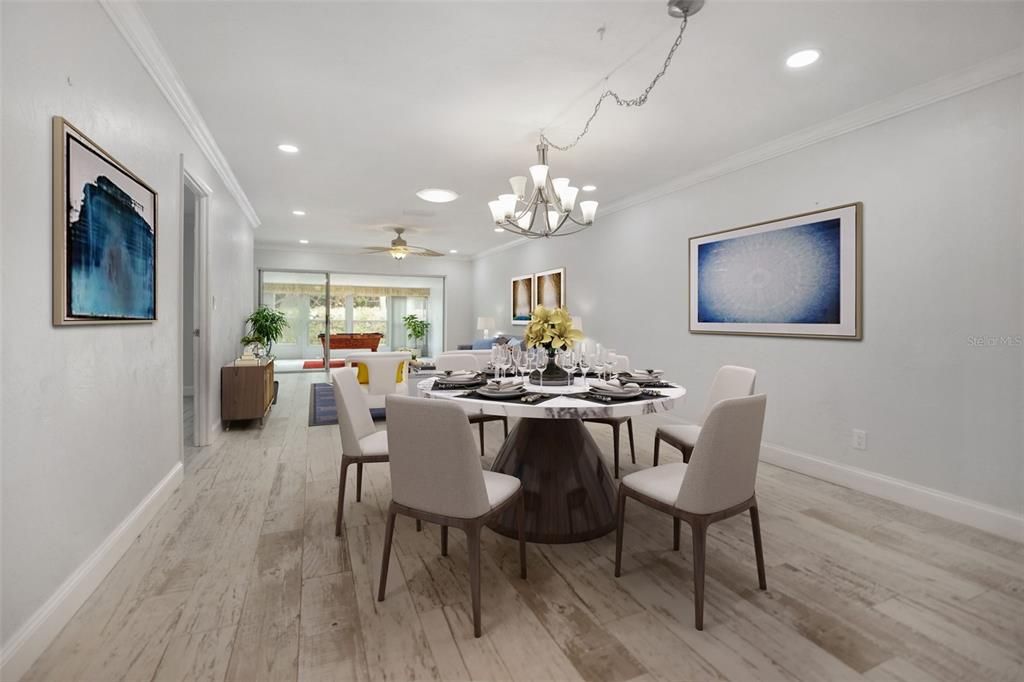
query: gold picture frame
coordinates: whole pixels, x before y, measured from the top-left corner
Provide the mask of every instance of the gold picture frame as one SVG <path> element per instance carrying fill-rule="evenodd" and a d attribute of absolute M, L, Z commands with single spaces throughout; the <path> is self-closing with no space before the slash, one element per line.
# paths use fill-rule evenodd
<path fill-rule="evenodd" d="M 63 117 L 55 115 L 52 120 L 52 295 L 52 322 L 54 326 L 152 323 L 157 320 L 158 265 L 158 193 L 130 170 Z"/>

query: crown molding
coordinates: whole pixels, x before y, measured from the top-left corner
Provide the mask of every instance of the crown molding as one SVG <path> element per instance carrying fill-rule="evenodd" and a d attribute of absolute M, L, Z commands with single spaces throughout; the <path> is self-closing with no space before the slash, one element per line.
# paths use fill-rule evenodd
<path fill-rule="evenodd" d="M 746 168 L 855 131 L 1020 74 L 1024 71 L 1024 48 L 1019 48 L 995 58 L 898 93 L 840 116 L 745 151 L 642 192 L 611 202 L 602 208 L 601 215 L 607 215 L 630 208 Z M 528 240 L 524 238 L 479 253 L 473 258 L 478 259 L 520 245 Z"/>
<path fill-rule="evenodd" d="M 182 80 L 161 45 L 151 26 L 135 0 L 97 0 L 179 117 L 205 157 L 213 167 L 253 227 L 258 227 L 261 223 L 259 218 L 195 104 L 189 95 Z"/>
<path fill-rule="evenodd" d="M 475 260 L 492 255 L 521 246 L 533 240 L 525 237 L 518 237 L 513 240 L 484 250 L 472 255 L 472 259 Z"/>

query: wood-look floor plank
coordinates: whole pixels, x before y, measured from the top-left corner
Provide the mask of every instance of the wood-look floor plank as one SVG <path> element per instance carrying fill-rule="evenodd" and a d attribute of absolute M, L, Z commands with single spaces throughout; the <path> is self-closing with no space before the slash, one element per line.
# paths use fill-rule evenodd
<path fill-rule="evenodd" d="M 236 626 L 232 626 L 174 637 L 168 645 L 153 678 L 153 682 L 221 682 L 225 678 L 235 636 Z"/>
<path fill-rule="evenodd" d="M 352 607 L 355 599 L 355 589 L 352 573 L 346 572 L 310 578 L 303 582 L 302 591 L 298 679 L 302 682 L 327 682 L 333 680 L 369 680 L 358 612 Z"/>

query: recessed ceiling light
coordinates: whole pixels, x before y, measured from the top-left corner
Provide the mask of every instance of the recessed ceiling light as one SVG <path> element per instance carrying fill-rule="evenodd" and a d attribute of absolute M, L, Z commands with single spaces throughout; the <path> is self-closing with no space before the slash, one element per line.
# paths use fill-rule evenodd
<path fill-rule="evenodd" d="M 505 231 L 504 228 L 499 227 L 495 227 L 494 230 L 494 232 L 499 233 L 501 233 Z"/>
<path fill-rule="evenodd" d="M 815 49 L 805 49 L 791 54 L 786 60 L 786 65 L 791 68 L 802 68 L 810 65 L 819 60 L 821 54 L 819 50 Z"/>
<path fill-rule="evenodd" d="M 287 153 L 293 154 L 298 153 L 299 149 L 297 146 L 290 144 L 279 144 L 277 148 L 281 151 Z"/>
<path fill-rule="evenodd" d="M 458 194 L 452 190 L 436 188 L 427 188 L 416 192 L 417 196 L 426 201 L 434 203 L 445 203 L 453 201 L 458 198 Z"/>
<path fill-rule="evenodd" d="M 450 248 L 449 253 L 453 254 L 457 254 L 458 252 L 458 250 L 456 249 L 451 249 Z"/>
<path fill-rule="evenodd" d="M 306 216 L 306 211 L 297 209 L 292 211 L 292 214 L 296 216 Z"/>
<path fill-rule="evenodd" d="M 595 185 L 585 185 L 580 188 L 584 191 L 589 192 L 595 191 L 597 189 Z"/>
<path fill-rule="evenodd" d="M 301 244 L 309 244 L 309 240 L 307 239 L 300 239 L 299 242 Z"/>

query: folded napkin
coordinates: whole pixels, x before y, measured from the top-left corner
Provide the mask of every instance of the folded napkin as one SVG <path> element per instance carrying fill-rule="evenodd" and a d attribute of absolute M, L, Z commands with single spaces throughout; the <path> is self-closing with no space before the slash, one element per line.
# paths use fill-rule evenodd
<path fill-rule="evenodd" d="M 468 377 L 472 376 L 476 376 L 477 372 L 466 370 L 457 370 L 445 374 L 446 378 Z"/>
<path fill-rule="evenodd" d="M 515 378 L 497 379 L 492 379 L 487 384 L 489 388 L 505 389 L 523 385 L 523 380 L 520 376 Z"/>
<path fill-rule="evenodd" d="M 651 378 L 655 378 L 663 374 L 663 370 L 657 369 L 642 369 L 638 370 L 635 370 L 619 372 L 620 375 L 630 377 Z"/>
<path fill-rule="evenodd" d="M 634 383 L 623 383 L 618 380 L 612 380 L 610 381 L 597 381 L 591 382 L 591 388 L 610 393 L 630 393 L 639 390 L 639 385 Z"/>

